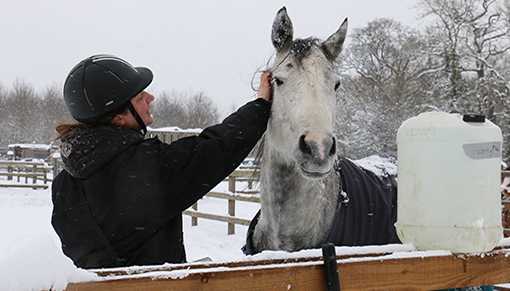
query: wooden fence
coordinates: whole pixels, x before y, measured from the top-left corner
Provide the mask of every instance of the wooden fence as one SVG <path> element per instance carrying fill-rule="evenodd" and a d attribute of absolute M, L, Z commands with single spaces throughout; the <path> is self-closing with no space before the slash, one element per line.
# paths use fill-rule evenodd
<path fill-rule="evenodd" d="M 259 180 L 260 175 L 259 171 L 253 168 L 243 167 L 233 172 L 232 172 L 226 180 L 229 184 L 228 188 L 228 192 L 223 192 L 211 191 L 206 196 L 215 198 L 226 199 L 228 200 L 228 212 L 229 216 L 207 213 L 198 211 L 198 205 L 200 200 L 195 203 L 192 208 L 184 211 L 183 214 L 188 215 L 192 217 L 192 225 L 195 226 L 198 224 L 198 218 L 202 218 L 226 222 L 228 223 L 228 234 L 235 234 L 235 224 L 244 225 L 249 225 L 251 220 L 235 217 L 236 213 L 235 209 L 236 207 L 236 201 L 260 203 L 259 191 L 241 191 L 236 189 L 236 182 L 244 181 L 249 183 L 248 189 L 252 189 L 253 187 L 252 183 Z"/>
<path fill-rule="evenodd" d="M 192 136 L 200 134 L 203 129 L 188 129 L 184 130 L 177 127 L 168 127 L 170 128 L 154 129 L 149 129 L 146 136 L 149 138 L 152 138 L 157 136 L 159 140 L 165 143 L 170 143 L 184 137 Z"/>
<path fill-rule="evenodd" d="M 507 198 L 502 201 L 503 209 L 502 217 L 503 221 L 503 227 L 507 227 L 504 230 L 504 234 L 506 237 L 510 237 L 510 218 L 508 213 L 510 212 L 510 185 L 506 185 L 506 189 L 502 189 L 502 198 Z M 502 180 L 505 178 L 510 177 L 510 171 L 506 170 L 508 171 L 502 171 Z M 506 192 L 506 196 L 505 194 L 504 192 Z"/>
<path fill-rule="evenodd" d="M 250 291 L 267 290 L 327 290 L 325 266 L 319 251 L 307 251 L 316 255 L 308 256 L 291 254 L 279 257 L 270 253 L 259 257 L 255 256 L 245 261 L 217 263 L 209 262 L 205 263 L 167 264 L 159 266 L 149 266 L 91 270 L 100 277 L 94 281 L 67 285 L 67 291 L 106 290 L 242 290 Z M 375 247 L 337 248 L 336 263 L 341 290 L 434 290 L 510 283 L 510 245 L 502 244 L 489 253 L 466 255 L 453 255 L 444 251 L 418 252 L 406 249 L 406 245 L 394 245 Z M 505 287 L 496 287 L 495 290 L 505 290 Z"/>
<path fill-rule="evenodd" d="M 228 234 L 235 234 L 235 224 L 244 225 L 248 226 L 251 221 L 247 219 L 239 218 L 235 217 L 235 206 L 236 201 L 240 201 L 260 203 L 260 195 L 259 191 L 236 191 L 236 181 L 249 181 L 250 183 L 258 181 L 260 177 L 260 172 L 254 168 L 250 167 L 240 167 L 240 169 L 233 172 L 227 179 L 229 183 L 229 192 L 219 192 L 211 191 L 205 196 L 229 200 L 228 201 L 228 216 L 202 212 L 198 211 L 198 201 L 193 205 L 191 210 L 184 211 L 183 214 L 188 215 L 192 217 L 192 226 L 198 225 L 198 218 L 202 218 L 226 222 L 228 223 Z M 502 171 L 502 177 L 510 177 L 510 171 Z M 510 200 L 502 201 L 502 206 L 506 206 L 510 207 Z M 506 228 L 503 230 L 505 235 L 510 236 L 510 228 Z M 249 189 L 252 189 L 252 185 L 250 184 Z"/>
<path fill-rule="evenodd" d="M 25 187 L 37 189 L 38 188 L 48 188 L 48 182 L 53 181 L 48 176 L 50 172 L 54 169 L 46 163 L 41 161 L 36 160 L 32 161 L 14 161 L 10 160 L 8 161 L 0 161 L 0 176 L 6 176 L 8 181 L 12 181 L 15 177 L 17 179 L 16 183 L 0 183 L 0 187 Z M 25 184 L 20 184 L 22 177 L 25 181 Z M 40 179 L 45 184 L 39 184 L 38 182 Z M 31 184 L 28 183 L 29 179 L 33 180 Z"/>

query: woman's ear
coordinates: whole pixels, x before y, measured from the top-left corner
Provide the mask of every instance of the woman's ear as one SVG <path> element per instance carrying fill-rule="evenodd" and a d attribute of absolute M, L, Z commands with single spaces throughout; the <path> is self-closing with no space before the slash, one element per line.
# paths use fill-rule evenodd
<path fill-rule="evenodd" d="M 126 124 L 125 115 L 123 114 L 118 114 L 111 120 L 111 124 L 119 126 L 122 126 Z"/>

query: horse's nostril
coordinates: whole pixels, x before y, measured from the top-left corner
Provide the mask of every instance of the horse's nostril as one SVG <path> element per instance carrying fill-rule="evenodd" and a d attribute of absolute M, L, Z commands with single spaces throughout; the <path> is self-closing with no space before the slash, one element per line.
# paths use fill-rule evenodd
<path fill-rule="evenodd" d="M 332 156 L 336 155 L 336 139 L 334 138 L 332 138 L 332 145 L 330 150 L 329 155 Z"/>
<path fill-rule="evenodd" d="M 311 155 L 312 154 L 312 150 L 311 147 L 307 141 L 305 141 L 305 135 L 302 135 L 299 139 L 299 148 L 302 153 Z"/>

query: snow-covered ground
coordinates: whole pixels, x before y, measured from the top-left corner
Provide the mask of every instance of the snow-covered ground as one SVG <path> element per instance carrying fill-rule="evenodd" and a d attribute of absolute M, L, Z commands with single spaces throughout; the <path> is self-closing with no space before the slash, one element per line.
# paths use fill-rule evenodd
<path fill-rule="evenodd" d="M 30 188 L 0 188 L 0 290 L 47 290 L 52 287 L 56 290 L 65 288 L 67 282 L 74 282 L 93 278 L 86 272 L 74 267 L 71 260 L 63 255 L 59 238 L 54 231 L 50 223 L 52 210 L 51 190 L 34 190 Z M 244 243 L 247 226 L 236 225 L 236 234 L 227 236 L 227 223 L 203 219 L 199 219 L 198 226 L 191 227 L 191 218 L 185 215 L 183 223 L 188 261 L 192 261 L 205 257 L 209 257 L 215 261 L 227 261 L 239 259 L 245 257 L 241 250 Z M 228 215 L 228 200 L 207 197 L 199 201 L 199 210 L 210 213 Z M 236 217 L 251 219 L 261 206 L 257 203 L 241 202 L 236 202 Z M 227 190 L 227 183 L 220 183 L 215 190 Z M 247 187 L 241 183 L 237 188 Z M 7 183 L 0 178 L 0 182 Z"/>

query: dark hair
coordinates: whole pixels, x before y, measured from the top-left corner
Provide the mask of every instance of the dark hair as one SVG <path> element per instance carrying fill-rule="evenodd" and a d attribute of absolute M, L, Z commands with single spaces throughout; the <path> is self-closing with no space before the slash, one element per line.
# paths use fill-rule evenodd
<path fill-rule="evenodd" d="M 110 124 L 111 122 L 117 115 L 125 113 L 128 109 L 128 106 L 125 104 L 115 110 L 95 124 L 85 124 L 76 122 L 64 121 L 58 123 L 55 127 L 55 129 L 58 134 L 54 140 L 56 142 L 66 135 L 79 131 L 89 127 L 93 127 L 102 124 Z"/>

